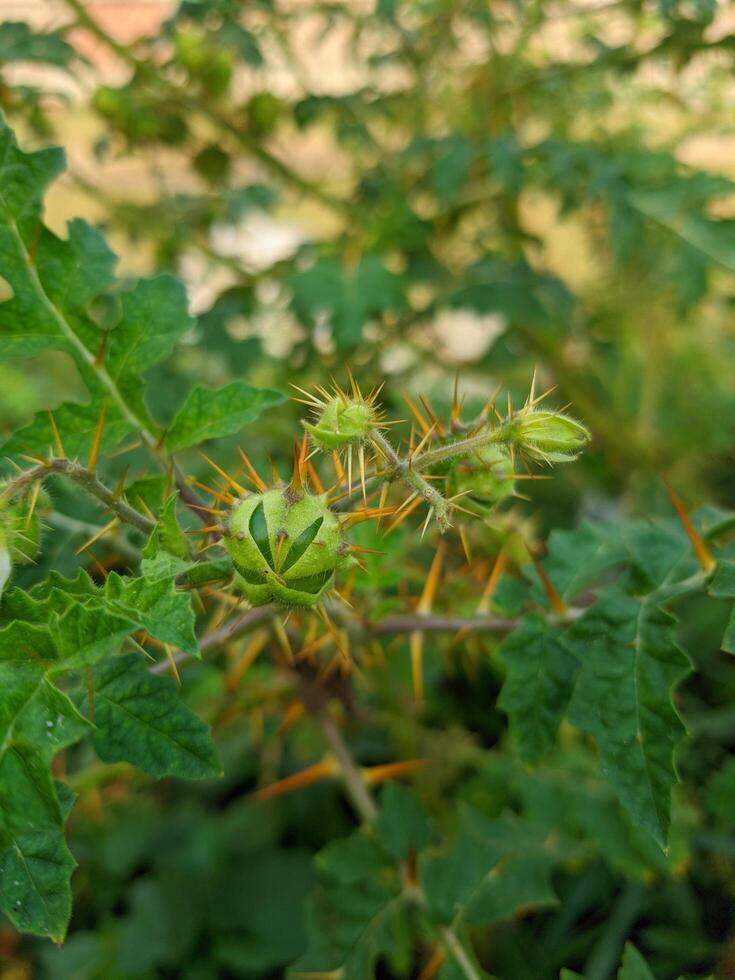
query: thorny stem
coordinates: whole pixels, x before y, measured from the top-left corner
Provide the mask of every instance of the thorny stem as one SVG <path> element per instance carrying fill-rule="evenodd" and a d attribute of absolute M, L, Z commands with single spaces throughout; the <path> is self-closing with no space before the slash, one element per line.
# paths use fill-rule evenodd
<path fill-rule="evenodd" d="M 67 459 L 53 458 L 25 471 L 6 483 L 0 492 L 0 504 L 7 503 L 34 483 L 44 479 L 52 474 L 61 474 L 77 483 L 107 506 L 122 521 L 130 525 L 148 537 L 154 531 L 155 523 L 128 504 L 100 481 L 95 473 L 76 462 Z"/>
<path fill-rule="evenodd" d="M 421 476 L 411 459 L 401 459 L 395 451 L 390 443 L 379 430 L 375 429 L 371 433 L 370 437 L 375 446 L 387 461 L 390 469 L 389 473 L 385 478 L 391 480 L 402 479 L 417 493 L 422 497 L 433 510 L 442 531 L 446 530 L 449 525 L 449 517 L 450 505 L 443 495 Z"/>

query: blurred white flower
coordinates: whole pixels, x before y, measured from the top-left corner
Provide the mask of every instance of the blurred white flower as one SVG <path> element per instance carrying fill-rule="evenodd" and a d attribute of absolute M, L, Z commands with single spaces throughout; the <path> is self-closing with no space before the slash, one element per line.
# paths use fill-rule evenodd
<path fill-rule="evenodd" d="M 505 317 L 498 313 L 480 314 L 470 309 L 446 309 L 439 312 L 432 325 L 432 339 L 438 346 L 437 357 L 457 363 L 472 363 L 481 358 L 508 326 Z"/>

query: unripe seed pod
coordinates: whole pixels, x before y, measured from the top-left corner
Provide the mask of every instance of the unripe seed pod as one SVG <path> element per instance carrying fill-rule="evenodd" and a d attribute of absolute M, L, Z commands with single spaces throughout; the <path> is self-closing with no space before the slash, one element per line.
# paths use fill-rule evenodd
<path fill-rule="evenodd" d="M 529 411 L 518 415 L 514 422 L 512 441 L 528 456 L 539 461 L 548 462 L 563 462 L 573 460 L 590 440 L 590 434 L 585 426 L 568 416 L 550 411 Z"/>
<path fill-rule="evenodd" d="M 448 475 L 447 492 L 450 497 L 462 493 L 461 506 L 480 516 L 485 516 L 501 501 L 514 494 L 513 468 L 509 453 L 501 446 L 490 445 L 455 463 Z"/>
<path fill-rule="evenodd" d="M 303 422 L 305 428 L 318 448 L 330 451 L 337 450 L 365 441 L 378 424 L 378 414 L 370 403 L 360 398 L 351 399 L 336 395 L 328 400 L 320 412 L 314 424 Z"/>
<path fill-rule="evenodd" d="M 231 511 L 222 543 L 228 552 L 239 575 L 239 585 L 254 607 L 274 602 L 286 605 L 307 607 L 316 605 L 324 593 L 332 587 L 336 571 L 353 563 L 339 518 L 328 506 L 326 496 L 296 491 L 289 486 L 272 489 L 250 496 L 236 504 Z"/>

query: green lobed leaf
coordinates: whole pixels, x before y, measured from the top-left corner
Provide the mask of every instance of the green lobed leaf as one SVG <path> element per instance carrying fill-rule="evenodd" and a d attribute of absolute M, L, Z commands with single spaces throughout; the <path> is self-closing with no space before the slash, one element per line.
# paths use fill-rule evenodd
<path fill-rule="evenodd" d="M 191 603 L 191 593 L 176 590 L 173 580 L 167 579 L 155 581 L 144 578 L 123 578 L 112 572 L 105 582 L 104 593 L 111 609 L 134 620 L 152 636 L 161 641 L 178 647 L 193 656 L 200 656 L 199 647 L 195 632 L 195 616 Z"/>
<path fill-rule="evenodd" d="M 244 426 L 256 420 L 265 408 L 279 404 L 284 400 L 284 396 L 272 389 L 258 388 L 241 381 L 235 381 L 214 391 L 197 385 L 191 392 L 167 432 L 165 443 L 170 452 L 176 452 L 200 444 L 206 440 L 234 434 Z"/>
<path fill-rule="evenodd" d="M 292 967 L 296 973 L 339 971 L 344 980 L 372 980 L 378 957 L 393 951 L 405 914 L 405 896 L 401 894 L 400 878 L 379 842 L 364 829 L 345 839 L 332 842 L 317 855 L 316 862 L 321 880 L 307 902 L 307 929 L 309 940 L 307 951 Z"/>
<path fill-rule="evenodd" d="M 383 848 L 396 860 L 406 860 L 411 853 L 416 853 L 428 844 L 432 835 L 432 827 L 431 820 L 413 792 L 399 783 L 388 783 L 381 794 L 380 807 L 375 823 L 375 829 Z"/>
<path fill-rule="evenodd" d="M 186 536 L 179 525 L 176 513 L 176 504 L 178 497 L 178 491 L 168 497 L 164 503 L 153 531 L 145 545 L 142 554 L 146 560 L 154 559 L 160 550 L 187 563 L 190 558 L 191 550 Z"/>
<path fill-rule="evenodd" d="M 720 598 L 735 598 L 735 561 L 724 559 L 719 559 L 714 575 L 708 590 L 709 595 Z M 735 604 L 731 612 L 730 618 L 721 642 L 721 649 L 729 653 L 735 653 Z"/>
<path fill-rule="evenodd" d="M 66 402 L 54 409 L 53 416 L 58 430 L 61 435 L 65 452 L 69 458 L 78 457 L 83 460 L 88 457 L 96 435 L 104 397 L 100 394 L 87 403 Z M 3 445 L 3 454 L 14 459 L 31 453 L 46 455 L 55 445 L 53 430 L 48 412 L 38 412 L 29 424 L 18 429 Z M 108 403 L 100 448 L 102 452 L 115 448 L 131 431 L 130 423 L 124 418 L 115 404 Z"/>
<path fill-rule="evenodd" d="M 95 718 L 94 747 L 104 762 L 127 761 L 156 777 L 173 776 L 190 779 L 212 778 L 222 773 L 209 728 L 181 700 L 174 681 L 151 673 L 143 658 L 133 654 L 107 660 L 94 669 L 93 678 Z"/>
<path fill-rule="evenodd" d="M 500 652 L 507 669 L 507 675 L 497 705 L 508 714 L 512 733 L 518 745 L 521 756 L 525 761 L 535 761 L 552 747 L 572 694 L 579 666 L 579 660 L 566 641 L 563 628 L 539 616 L 528 616 L 523 619 L 520 625 L 502 644 Z"/>
<path fill-rule="evenodd" d="M 55 753 L 87 735 L 91 727 L 65 694 L 50 682 L 44 662 L 32 659 L 20 649 L 13 651 L 5 647 L 0 654 L 0 910 L 19 928 L 61 941 L 66 931 L 71 907 L 69 880 L 74 863 L 63 841 L 63 824 L 67 814 L 67 800 L 62 807 L 49 767 Z"/>
<path fill-rule="evenodd" d="M 297 317 L 307 326 L 311 327 L 322 314 L 328 316 L 338 350 L 348 349 L 360 342 L 364 325 L 370 318 L 377 317 L 386 312 L 400 312 L 406 305 L 403 280 L 400 276 L 388 270 L 378 255 L 371 254 L 363 257 L 357 266 L 348 269 L 336 258 L 330 256 L 320 257 L 310 268 L 293 272 L 287 280 L 293 294 L 292 305 Z"/>
<path fill-rule="evenodd" d="M 428 912 L 438 922 L 450 923 L 463 918 L 470 922 L 490 922 L 510 916 L 520 906 L 551 903 L 556 901 L 549 879 L 553 858 L 546 845 L 545 839 L 536 828 L 524 824 L 521 820 L 505 818 L 491 819 L 466 806 L 461 810 L 458 834 L 448 850 L 443 853 L 424 852 L 420 859 L 420 880 L 425 893 Z"/>
<path fill-rule="evenodd" d="M 662 846 L 668 834 L 671 789 L 676 781 L 674 750 L 684 733 L 684 726 L 671 701 L 672 688 L 690 670 L 689 660 L 677 644 L 674 617 L 645 596 L 629 596 L 612 587 L 602 594 L 599 600 L 571 629 L 568 636 L 582 663 L 570 709 L 570 720 L 594 736 L 598 745 L 602 774 L 614 788 L 636 822 L 650 833 Z"/>

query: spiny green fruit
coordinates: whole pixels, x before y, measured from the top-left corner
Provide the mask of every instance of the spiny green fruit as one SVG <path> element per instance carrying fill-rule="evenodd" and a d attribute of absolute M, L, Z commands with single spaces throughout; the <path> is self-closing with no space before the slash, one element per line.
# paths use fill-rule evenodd
<path fill-rule="evenodd" d="M 337 394 L 323 404 L 314 424 L 303 422 L 305 428 L 318 448 L 326 450 L 339 450 L 365 441 L 379 423 L 378 413 L 370 403 L 360 398 L 352 399 Z"/>
<path fill-rule="evenodd" d="M 317 495 L 285 486 L 254 494 L 235 504 L 227 521 L 223 543 L 239 576 L 239 585 L 254 607 L 274 601 L 286 605 L 307 607 L 316 605 L 324 593 L 332 587 L 336 571 L 353 563 L 342 525 L 338 517 L 328 506 L 326 495 Z"/>
<path fill-rule="evenodd" d="M 579 422 L 566 415 L 550 411 L 534 410 L 520 413 L 514 420 L 511 441 L 524 453 L 531 458 L 541 462 L 563 462 L 575 459 L 590 439 L 589 430 Z"/>
<path fill-rule="evenodd" d="M 448 496 L 462 495 L 461 506 L 480 516 L 485 516 L 501 501 L 514 494 L 513 468 L 509 453 L 500 446 L 490 445 L 455 463 L 449 472 L 447 486 Z"/>
<path fill-rule="evenodd" d="M 42 528 L 40 512 L 49 506 L 50 501 L 45 491 L 41 490 L 36 499 L 33 513 L 29 515 L 29 504 L 25 502 L 0 505 L 0 596 L 10 576 L 14 565 L 32 563 L 40 548 Z"/>

